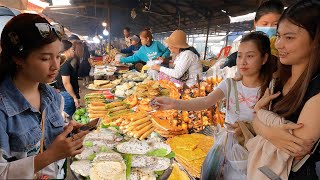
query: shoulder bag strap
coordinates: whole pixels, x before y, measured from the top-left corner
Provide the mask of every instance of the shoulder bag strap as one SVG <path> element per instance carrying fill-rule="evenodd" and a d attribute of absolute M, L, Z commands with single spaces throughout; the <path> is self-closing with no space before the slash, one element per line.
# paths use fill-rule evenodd
<path fill-rule="evenodd" d="M 237 85 L 235 80 L 232 80 L 233 84 L 235 99 L 236 109 L 236 113 L 239 117 L 240 112 L 239 101 L 238 96 L 238 92 Z"/>
<path fill-rule="evenodd" d="M 229 77 L 227 80 L 227 87 L 228 85 L 227 90 L 227 98 L 226 96 L 227 102 L 227 109 L 228 111 L 230 109 L 230 105 L 229 101 L 231 92 L 231 80 Z"/>

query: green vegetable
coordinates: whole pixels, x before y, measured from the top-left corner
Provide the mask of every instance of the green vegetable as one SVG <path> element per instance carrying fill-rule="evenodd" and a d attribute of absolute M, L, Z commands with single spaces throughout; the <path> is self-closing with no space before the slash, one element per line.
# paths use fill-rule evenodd
<path fill-rule="evenodd" d="M 86 109 L 84 108 L 79 108 L 81 109 L 77 109 L 75 112 L 75 114 L 82 116 L 86 113 Z"/>
<path fill-rule="evenodd" d="M 168 96 L 170 93 L 171 92 L 167 89 L 162 89 L 160 92 L 161 96 Z"/>
<path fill-rule="evenodd" d="M 75 113 L 74 117 L 76 121 L 80 120 L 81 119 L 80 115 L 76 114 Z"/>
<path fill-rule="evenodd" d="M 78 121 L 82 124 L 86 124 L 87 122 L 87 118 L 83 116 L 80 117 L 82 118 Z"/>
<path fill-rule="evenodd" d="M 165 157 L 170 159 L 175 157 L 177 155 L 172 151 L 167 155 Z"/>
<path fill-rule="evenodd" d="M 102 123 L 101 128 L 110 128 L 108 127 L 115 128 L 116 130 L 120 130 L 119 126 L 114 126 L 110 124 L 105 125 L 104 123 L 103 125 Z"/>
<path fill-rule="evenodd" d="M 87 158 L 88 160 L 93 161 L 93 160 L 96 156 L 95 152 L 94 154 L 89 155 Z"/>
<path fill-rule="evenodd" d="M 84 141 L 84 146 L 89 147 L 93 147 L 93 142 L 91 141 L 86 141 L 85 143 Z"/>
<path fill-rule="evenodd" d="M 79 110 L 78 108 L 75 112 L 76 115 L 81 115 Z"/>
<path fill-rule="evenodd" d="M 81 121 L 82 121 L 86 122 L 87 118 L 85 116 L 81 116 Z"/>
<path fill-rule="evenodd" d="M 86 117 L 86 123 L 89 123 L 90 122 L 90 118 L 88 117 Z"/>
<path fill-rule="evenodd" d="M 163 148 L 158 149 L 152 150 L 146 153 L 147 156 L 152 156 L 161 157 L 165 157 L 168 153 L 167 154 L 167 149 Z"/>
<path fill-rule="evenodd" d="M 100 148 L 100 152 L 104 152 L 108 151 L 108 148 L 103 146 L 101 147 Z"/>
<path fill-rule="evenodd" d="M 101 128 L 107 128 L 111 126 L 110 124 L 106 124 L 102 123 L 101 126 Z"/>
<path fill-rule="evenodd" d="M 122 134 L 118 132 L 115 132 L 116 137 L 122 137 Z"/>
<path fill-rule="evenodd" d="M 82 108 L 77 110 L 79 113 L 79 115 L 84 115 L 86 113 L 86 109 L 85 108 Z"/>
<path fill-rule="evenodd" d="M 88 176 L 84 178 L 86 179 L 84 180 L 90 180 L 90 177 Z"/>
<path fill-rule="evenodd" d="M 111 127 L 117 129 L 115 130 L 120 130 L 119 126 L 111 126 Z"/>
<path fill-rule="evenodd" d="M 155 176 L 158 177 L 162 175 L 163 173 L 164 175 L 165 170 L 161 171 L 155 171 L 153 172 L 157 175 Z"/>
<path fill-rule="evenodd" d="M 127 179 L 129 179 L 131 171 L 132 159 L 132 154 L 124 154 L 123 156 L 126 166 L 126 175 Z"/>

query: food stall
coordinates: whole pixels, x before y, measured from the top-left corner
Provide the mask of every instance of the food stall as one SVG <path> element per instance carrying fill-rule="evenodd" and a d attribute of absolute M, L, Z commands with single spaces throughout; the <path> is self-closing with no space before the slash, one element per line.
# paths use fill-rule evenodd
<path fill-rule="evenodd" d="M 98 129 L 90 133 L 84 141 L 85 151 L 76 157 L 71 165 L 72 171 L 80 177 L 90 177 L 90 179 L 103 179 L 107 174 L 118 179 L 141 179 L 142 177 L 150 179 L 195 179 L 200 178 L 201 166 L 207 154 L 214 143 L 213 132 L 213 125 L 224 123 L 224 114 L 220 112 L 221 103 L 203 111 L 184 111 L 172 110 L 160 111 L 154 108 L 151 100 L 156 97 L 165 96 L 176 99 L 190 99 L 207 95 L 223 79 L 216 77 L 205 78 L 192 87 L 180 86 L 167 80 L 153 80 L 145 73 L 122 68 L 128 66 L 124 64 L 119 64 L 103 60 L 101 64 L 94 64 L 94 76 L 101 76 L 86 87 L 92 91 L 84 96 L 85 107 L 77 110 L 72 118 L 81 123 L 85 124 L 97 118 L 101 118 L 101 123 Z M 109 169 L 111 165 L 115 167 Z"/>

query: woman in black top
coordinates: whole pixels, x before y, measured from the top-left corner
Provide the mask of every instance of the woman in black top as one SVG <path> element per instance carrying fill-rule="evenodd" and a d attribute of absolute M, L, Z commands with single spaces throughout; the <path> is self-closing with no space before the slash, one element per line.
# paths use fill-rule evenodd
<path fill-rule="evenodd" d="M 315 145 L 320 137 L 320 121 L 319 117 L 320 91 L 320 20 L 320 5 L 319 1 L 309 0 L 301 0 L 287 9 L 280 18 L 277 33 L 277 39 L 275 45 L 279 52 L 279 58 L 281 62 L 280 73 L 280 81 L 277 87 L 280 91 L 282 95 L 276 94 L 272 96 L 265 96 L 256 105 L 255 110 L 258 111 L 267 104 L 271 99 L 275 99 L 273 103 L 272 111 L 296 124 L 288 124 L 277 127 L 270 127 L 263 124 L 258 120 L 253 121 L 254 128 L 258 134 L 268 140 L 279 149 L 295 157 L 295 161 L 301 159 L 315 149 Z M 315 151 L 298 171 L 290 173 L 289 179 L 318 179 L 315 168 L 316 161 L 320 161 L 319 156 L 320 149 L 318 146 Z M 283 73 L 286 72 L 289 67 L 289 73 Z M 288 133 L 292 130 L 293 134 Z"/>
<path fill-rule="evenodd" d="M 79 64 L 78 76 L 83 78 L 83 84 L 85 85 L 89 84 L 89 75 L 91 68 L 91 66 L 88 60 L 90 57 L 90 55 L 88 47 L 84 41 L 74 41 L 73 44 L 75 52 L 75 58 L 77 58 L 79 62 L 80 66 Z"/>
<path fill-rule="evenodd" d="M 80 107 L 80 103 L 79 101 L 80 97 L 79 93 L 78 74 L 78 68 L 79 64 L 77 58 L 75 58 L 74 54 L 74 50 L 71 42 L 67 40 L 62 40 L 63 46 L 63 50 L 64 50 L 63 54 L 66 58 L 66 60 L 61 66 L 59 73 L 57 77 L 57 88 L 59 89 L 61 94 L 64 98 L 65 103 L 64 110 L 69 116 L 72 116 L 75 111 L 77 107 Z"/>

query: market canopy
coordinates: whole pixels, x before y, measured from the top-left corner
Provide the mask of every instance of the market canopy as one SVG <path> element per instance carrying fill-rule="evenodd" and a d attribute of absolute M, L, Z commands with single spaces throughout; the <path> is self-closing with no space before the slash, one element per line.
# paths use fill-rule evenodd
<path fill-rule="evenodd" d="M 102 21 L 107 21 L 110 26 L 111 23 L 111 32 L 113 36 L 122 36 L 122 30 L 124 26 L 130 26 L 134 33 L 138 33 L 146 27 L 150 27 L 154 33 L 165 32 L 172 31 L 179 28 L 187 32 L 196 33 L 206 33 L 209 24 L 210 33 L 225 31 L 242 31 L 251 29 L 253 25 L 251 21 L 243 23 L 234 23 L 230 25 L 230 20 L 229 16 L 233 17 L 246 14 L 255 11 L 260 4 L 261 0 L 208 0 L 135 0 L 70 0 L 71 5 L 63 6 L 52 6 L 52 0 L 47 0 L 51 5 L 44 10 L 43 13 L 58 22 L 67 26 L 72 31 L 81 35 L 93 36 L 102 32 L 103 28 L 101 25 Z M 283 0 L 285 5 L 291 4 L 294 0 Z M 111 22 L 108 21 L 108 8 L 110 11 Z"/>

